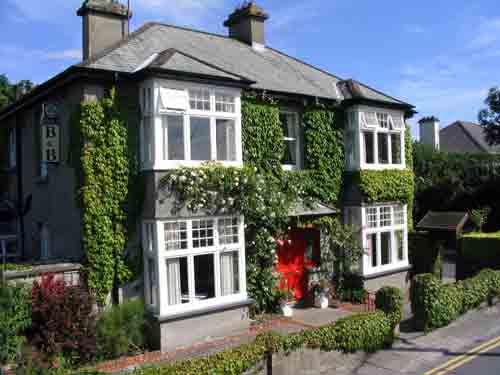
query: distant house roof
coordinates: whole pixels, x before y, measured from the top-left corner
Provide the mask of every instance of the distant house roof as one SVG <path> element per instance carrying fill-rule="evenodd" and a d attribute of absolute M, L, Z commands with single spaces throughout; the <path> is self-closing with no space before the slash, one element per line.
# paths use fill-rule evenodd
<path fill-rule="evenodd" d="M 417 229 L 424 230 L 452 231 L 461 231 L 466 223 L 469 217 L 468 212 L 439 212 L 429 211 L 424 217 L 417 225 Z"/>
<path fill-rule="evenodd" d="M 474 123 L 462 121 L 457 121 L 440 130 L 440 149 L 445 152 L 464 153 L 500 153 L 500 146 L 490 146 L 487 141 L 483 128 L 479 125 Z"/>

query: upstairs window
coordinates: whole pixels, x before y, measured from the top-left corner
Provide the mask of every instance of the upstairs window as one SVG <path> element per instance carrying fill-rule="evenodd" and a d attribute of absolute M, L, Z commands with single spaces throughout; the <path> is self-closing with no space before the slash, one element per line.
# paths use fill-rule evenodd
<path fill-rule="evenodd" d="M 224 91 L 220 89 L 202 88 L 175 88 L 159 87 L 158 92 L 158 107 L 143 113 L 141 148 L 143 167 L 147 168 L 164 169 L 176 168 L 180 166 L 195 166 L 204 161 L 215 161 L 241 163 L 241 116 L 237 91 L 230 89 Z M 147 89 L 142 89 L 141 107 L 148 108 L 147 100 L 153 100 L 149 96 Z"/>
<path fill-rule="evenodd" d="M 279 118 L 280 116 L 280 122 L 282 126 L 284 137 L 285 148 L 284 153 L 282 160 L 282 164 L 285 169 L 299 169 L 300 152 L 299 135 L 299 127 L 298 114 L 291 112 L 281 112 Z"/>
<path fill-rule="evenodd" d="M 362 164 L 375 167 L 378 165 L 382 166 L 386 165 L 403 166 L 403 153 L 404 147 L 402 133 L 403 135 L 403 123 L 402 116 L 396 116 L 383 112 L 361 112 L 360 117 L 362 136 L 362 147 L 363 151 Z"/>

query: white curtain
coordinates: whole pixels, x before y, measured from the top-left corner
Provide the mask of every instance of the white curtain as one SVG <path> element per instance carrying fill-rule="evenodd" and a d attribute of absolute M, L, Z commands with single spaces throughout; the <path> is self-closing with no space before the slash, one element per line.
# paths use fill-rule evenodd
<path fill-rule="evenodd" d="M 180 259 L 171 259 L 167 260 L 167 271 L 168 293 L 168 305 L 177 305 L 181 303 L 181 286 L 180 263 Z"/>
<path fill-rule="evenodd" d="M 238 286 L 237 279 L 238 281 L 237 262 L 238 260 L 237 253 L 233 252 L 221 254 L 221 283 L 222 295 L 225 296 L 234 294 L 238 292 Z"/>

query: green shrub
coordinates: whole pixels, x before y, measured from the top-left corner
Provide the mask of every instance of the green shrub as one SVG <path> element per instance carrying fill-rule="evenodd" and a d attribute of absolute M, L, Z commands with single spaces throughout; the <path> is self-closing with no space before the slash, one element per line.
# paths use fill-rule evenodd
<path fill-rule="evenodd" d="M 397 288 L 393 287 L 383 287 L 377 291 L 375 301 L 376 308 L 382 311 L 388 316 L 391 321 L 392 326 L 395 327 L 401 320 L 403 316 L 403 312 L 404 298 L 401 290 Z"/>
<path fill-rule="evenodd" d="M 335 323 L 335 329 L 336 333 L 335 338 L 337 349 L 346 352 L 353 352 L 361 350 L 368 352 L 373 352 L 382 348 L 386 345 L 392 343 L 393 337 L 393 329 L 390 318 L 382 312 L 374 312 L 376 313 L 361 314 L 341 319 Z"/>
<path fill-rule="evenodd" d="M 7 363 L 14 360 L 24 340 L 22 335 L 23 331 L 29 327 L 31 323 L 31 308 L 29 290 L 24 286 L 0 285 L 0 363 Z"/>
<path fill-rule="evenodd" d="M 145 328 L 144 303 L 139 300 L 133 300 L 111 308 L 103 313 L 97 323 L 97 341 L 98 355 L 104 358 L 115 358 L 140 351 L 144 348 L 145 340 L 144 332 Z"/>
<path fill-rule="evenodd" d="M 445 326 L 462 314 L 471 309 L 479 307 L 482 303 L 490 300 L 491 298 L 500 294 L 500 271 L 487 270 L 481 272 L 475 277 L 458 282 L 454 284 L 443 284 L 434 276 L 430 274 L 417 275 L 412 281 L 411 294 L 412 309 L 415 317 L 415 321 L 417 328 L 428 331 L 437 328 Z"/>
<path fill-rule="evenodd" d="M 460 240 L 460 253 L 457 266 L 457 273 L 460 279 L 466 278 L 474 275 L 483 269 L 487 268 L 500 269 L 500 232 L 494 233 L 471 233 L 462 236 Z"/>

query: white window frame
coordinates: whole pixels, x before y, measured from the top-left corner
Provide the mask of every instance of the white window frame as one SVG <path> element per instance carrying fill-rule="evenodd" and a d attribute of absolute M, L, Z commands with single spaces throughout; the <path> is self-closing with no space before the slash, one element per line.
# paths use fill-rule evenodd
<path fill-rule="evenodd" d="M 241 128 L 241 90 L 236 88 L 224 87 L 157 79 L 150 79 L 142 83 L 140 89 L 140 102 L 143 109 L 143 119 L 141 123 L 141 156 L 143 170 L 167 170 L 182 167 L 197 167 L 207 161 L 216 161 L 225 166 L 239 167 L 243 166 L 243 160 Z M 162 122 L 162 116 L 173 115 L 181 116 L 183 121 L 184 160 L 165 160 L 164 154 L 168 154 L 165 133 Z M 191 126 L 190 121 L 191 117 L 197 117 L 208 118 L 210 123 L 210 160 L 191 160 Z M 217 128 L 216 124 L 218 119 L 234 121 L 235 155 L 235 160 L 217 160 Z M 166 109 L 161 107 L 160 90 L 165 88 L 176 90 L 183 90 L 187 96 L 187 110 Z M 210 94 L 210 110 L 199 110 L 190 108 L 189 90 L 207 90 Z M 144 119 L 151 115 L 153 119 L 153 155 L 152 160 L 147 160 L 144 156 L 144 141 L 145 137 L 144 128 Z M 216 111 L 215 99 L 218 94 L 234 97 L 235 112 L 226 112 Z M 151 97 L 148 105 L 144 95 L 151 89 Z"/>
<path fill-rule="evenodd" d="M 210 307 L 214 307 L 245 300 L 247 299 L 246 282 L 245 240 L 244 235 L 244 216 L 212 216 L 208 217 L 198 217 L 180 218 L 172 220 L 143 220 L 143 247 L 147 248 L 148 244 L 146 242 L 147 225 L 152 224 L 155 230 L 154 239 L 154 252 L 145 252 L 145 261 L 149 258 L 155 259 L 157 278 L 156 282 L 158 294 L 157 300 L 160 303 L 155 306 L 147 305 L 148 309 L 152 310 L 162 316 L 167 316 L 184 312 L 194 311 Z M 168 305 L 167 270 L 167 259 L 187 258 L 188 266 L 188 278 L 190 302 L 177 305 Z M 195 294 L 194 256 L 213 254 L 214 266 L 215 297 L 205 300 L 196 300 Z M 239 292 L 236 294 L 222 296 L 220 260 L 222 254 L 228 252 L 238 252 Z M 187 225 L 188 245 L 186 249 L 170 250 L 165 250 L 164 223 L 185 221 Z M 213 246 L 193 248 L 192 223 L 197 220 L 213 220 L 214 226 L 214 242 Z M 231 244 L 219 244 L 218 223 L 219 219 L 229 219 L 238 217 L 238 242 Z M 146 297 L 146 301 L 150 301 L 149 290 L 149 277 L 147 267 L 145 266 Z"/>
<path fill-rule="evenodd" d="M 365 250 L 362 261 L 362 272 L 365 277 L 370 275 L 402 268 L 409 265 L 408 254 L 408 240 L 407 217 L 407 206 L 398 204 L 377 204 L 373 205 L 368 205 L 361 207 L 362 228 L 361 233 L 363 247 Z M 390 263 L 382 266 L 381 234 L 386 232 L 390 233 Z M 371 254 L 368 253 L 368 245 L 367 236 L 371 234 L 375 234 L 377 243 L 377 265 L 373 268 Z M 396 231 L 403 231 L 403 260 L 399 260 L 396 243 Z M 377 227 L 368 227 L 367 216 L 368 209 L 377 209 Z M 390 208 L 391 224 L 382 226 L 381 214 L 381 209 Z M 395 215 L 396 209 L 402 209 L 403 213 L 403 224 L 396 224 Z"/>
<path fill-rule="evenodd" d="M 302 156 L 301 151 L 301 138 L 300 127 L 300 115 L 297 111 L 293 111 L 288 109 L 280 110 L 280 114 L 286 115 L 290 115 L 294 117 L 295 125 L 294 123 L 296 137 L 284 137 L 285 145 L 287 141 L 295 141 L 295 154 L 296 160 L 295 164 L 282 164 L 282 168 L 287 171 L 300 170 L 301 168 L 301 160 Z"/>
<path fill-rule="evenodd" d="M 16 139 L 16 128 L 9 128 L 8 135 L 8 142 L 9 159 L 8 164 L 9 168 L 15 168 L 17 164 L 17 157 L 16 153 L 17 148 Z"/>
<path fill-rule="evenodd" d="M 357 112 L 359 120 L 358 126 L 359 132 L 359 139 L 358 146 L 360 151 L 359 156 L 359 165 L 360 169 L 382 170 L 385 169 L 402 169 L 406 168 L 405 151 L 405 139 L 404 114 L 399 112 L 360 106 L 354 108 L 349 112 Z M 387 150 L 388 156 L 388 163 L 383 164 L 379 162 L 379 154 L 378 150 L 379 146 L 378 138 L 379 134 L 387 134 L 388 138 Z M 365 133 L 371 133 L 373 136 L 373 163 L 366 163 Z M 392 137 L 397 135 L 400 137 L 400 163 L 393 163 L 392 146 Z M 379 117 L 382 116 L 387 116 L 387 127 L 383 127 Z M 368 121 L 369 117 L 374 121 Z M 356 169 L 351 167 L 348 169 Z"/>

